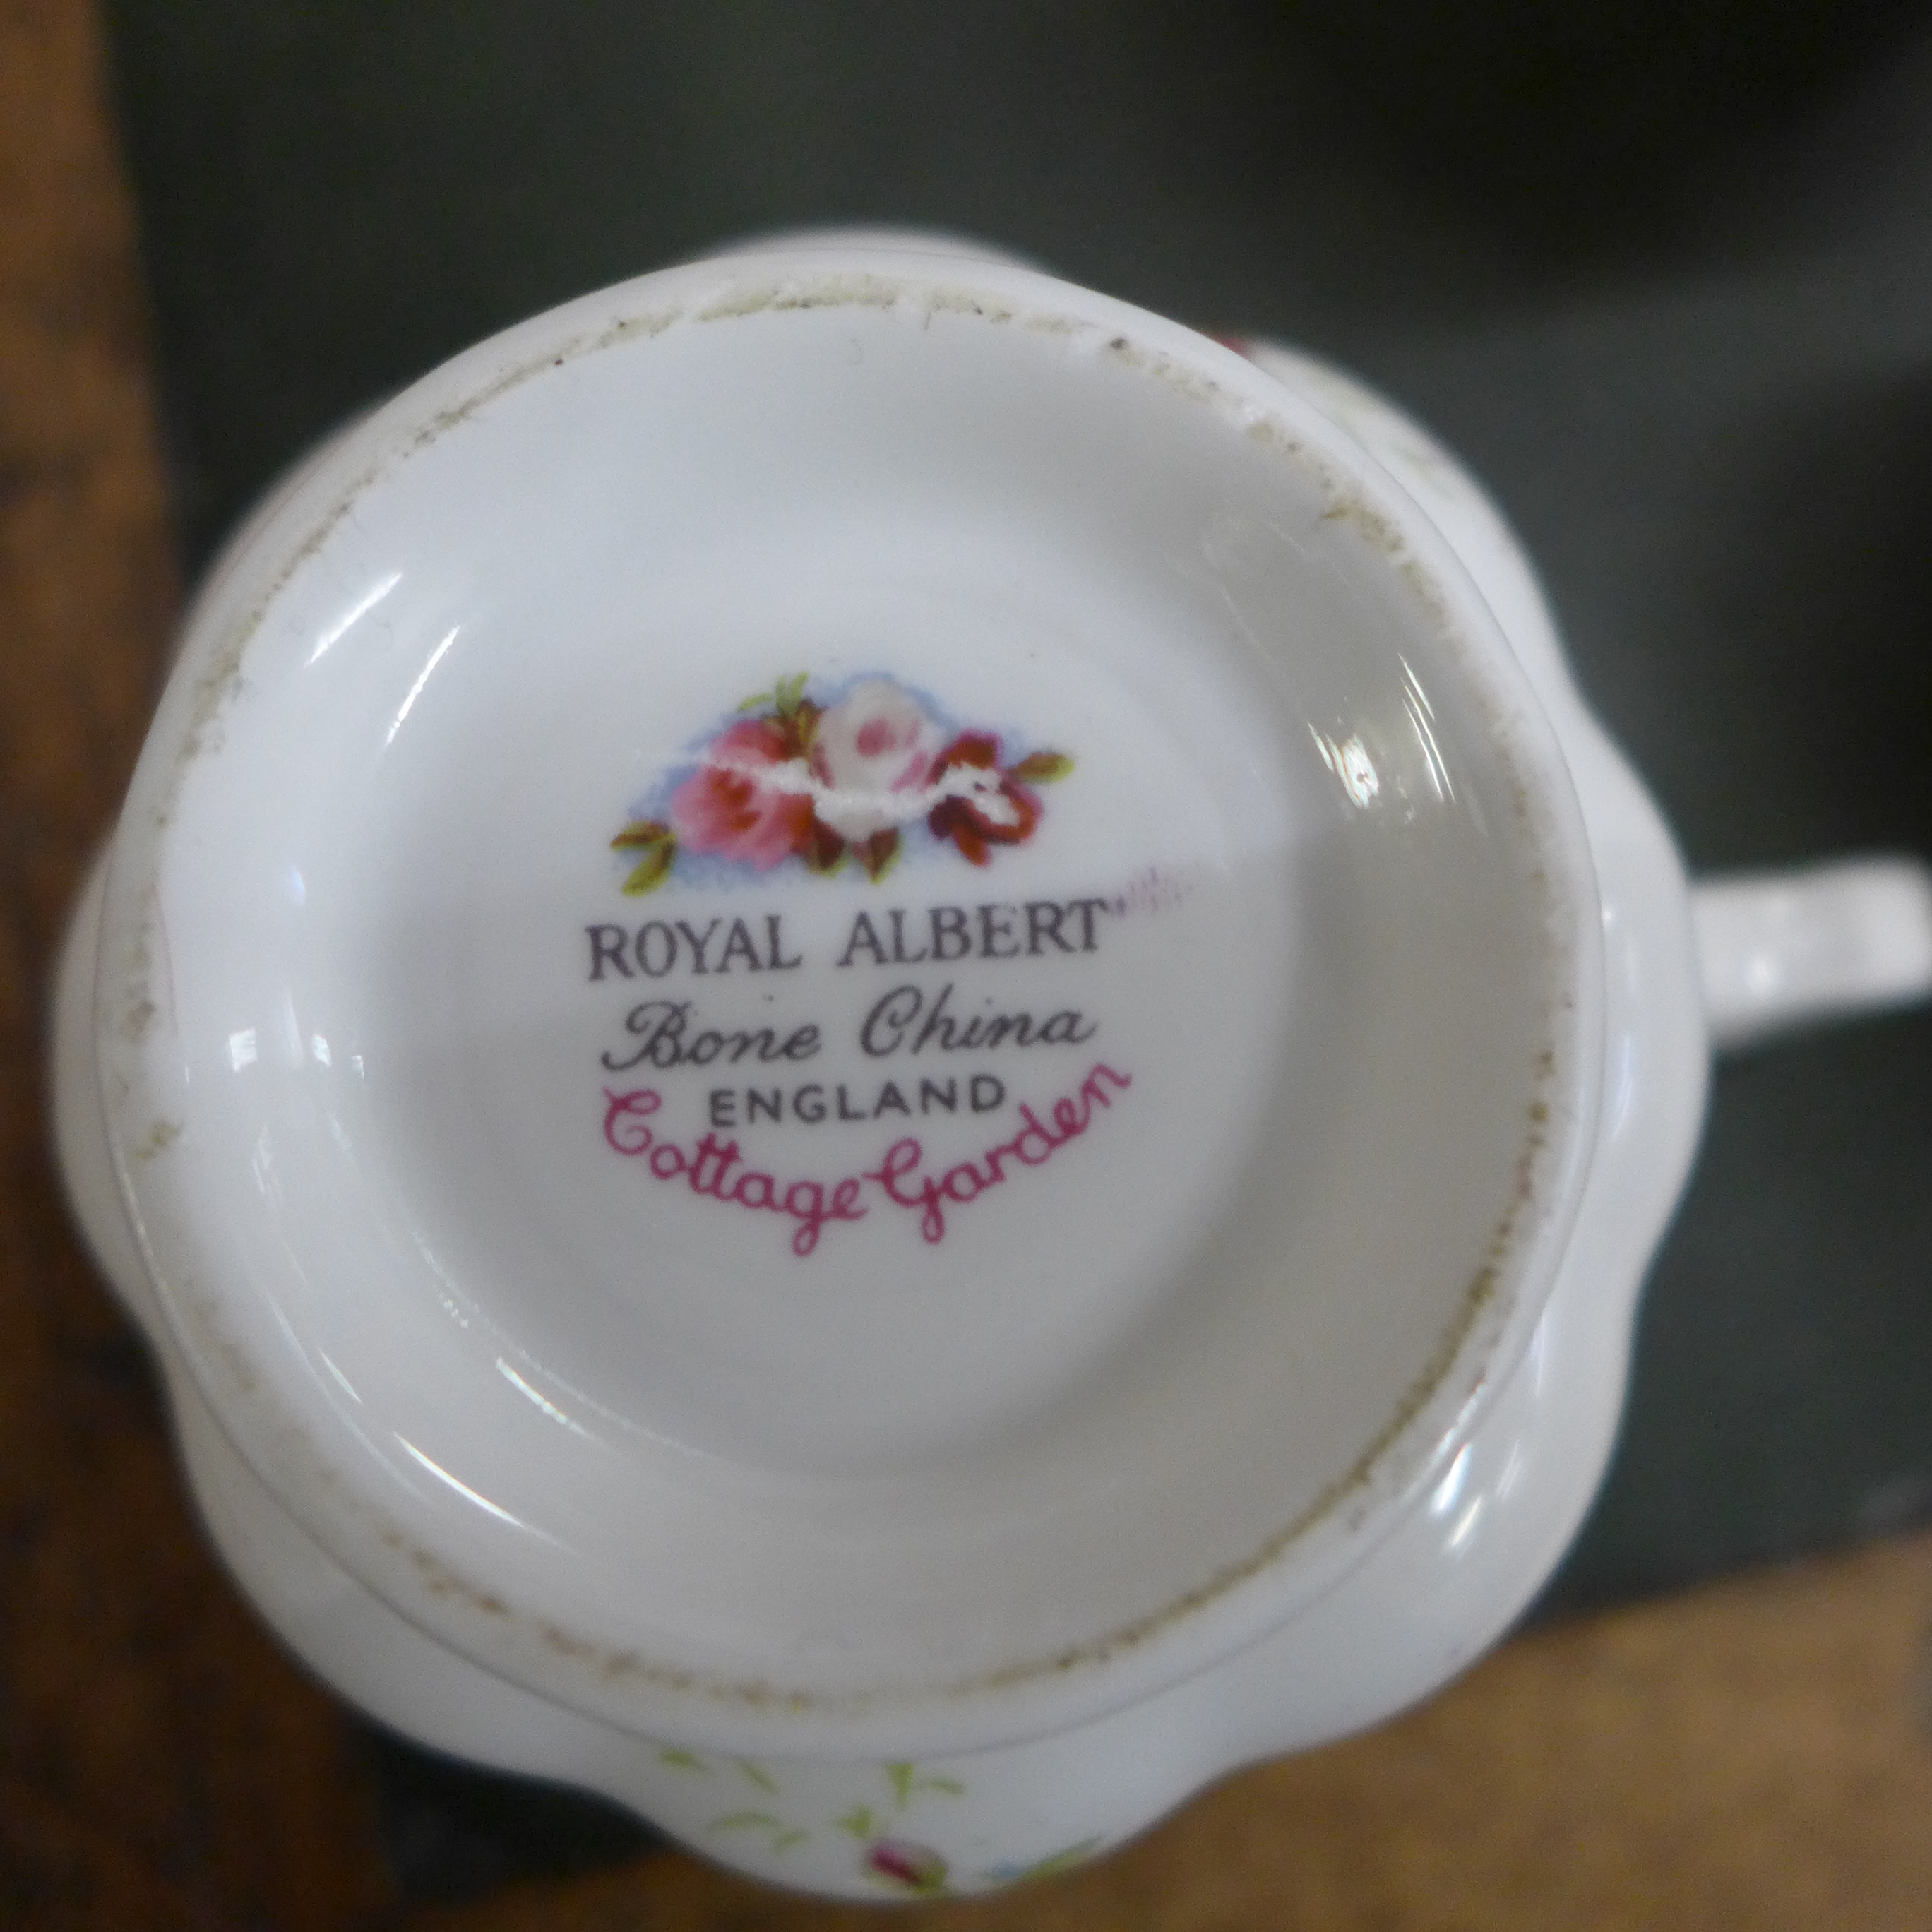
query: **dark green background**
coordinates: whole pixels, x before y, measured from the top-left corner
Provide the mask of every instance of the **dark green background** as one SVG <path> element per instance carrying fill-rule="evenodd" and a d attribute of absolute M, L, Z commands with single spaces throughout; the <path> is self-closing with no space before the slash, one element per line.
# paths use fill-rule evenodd
<path fill-rule="evenodd" d="M 1586 692 L 1648 777 L 1696 868 L 1766 863 L 1855 848 L 1932 849 L 1932 18 L 1902 4 L 1084 4 L 568 0 L 110 0 L 110 18 L 156 310 L 166 430 L 184 546 L 194 562 L 284 461 L 340 417 L 501 324 L 734 235 L 808 220 L 916 222 L 985 236 L 1126 298 L 1220 328 L 1278 335 L 1352 366 L 1430 422 L 1492 487 L 1544 568 Z M 1932 1516 L 1932 1018 L 1870 1022 L 1724 1066 L 1699 1174 L 1650 1286 L 1625 1437 L 1606 1494 L 1546 1604 L 1570 1607 Z M 384 1756 L 399 1863 L 428 1890 L 459 1888 L 584 1839 L 394 1752 Z"/>

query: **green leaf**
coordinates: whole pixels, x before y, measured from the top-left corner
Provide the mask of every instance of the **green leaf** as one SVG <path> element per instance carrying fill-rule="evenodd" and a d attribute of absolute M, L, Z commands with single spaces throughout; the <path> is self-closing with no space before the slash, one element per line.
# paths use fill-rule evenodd
<path fill-rule="evenodd" d="M 653 846 L 674 836 L 664 822 L 647 820 L 632 822 L 610 841 L 613 850 L 623 850 Z"/>
<path fill-rule="evenodd" d="M 788 678 L 781 678 L 776 685 L 774 696 L 777 711 L 782 717 L 788 717 L 798 709 L 808 680 L 808 673 L 801 673 Z"/>
<path fill-rule="evenodd" d="M 769 1793 L 776 1795 L 780 1789 L 778 1782 L 768 1772 L 750 1760 L 739 1758 L 736 1761 L 740 1770 L 757 1787 Z"/>
<path fill-rule="evenodd" d="M 650 892 L 662 885 L 670 874 L 676 853 L 676 840 L 668 835 L 662 841 L 650 848 L 624 882 L 622 891 L 628 895 L 638 896 Z"/>
<path fill-rule="evenodd" d="M 818 876 L 830 876 L 836 872 L 844 861 L 848 849 L 844 839 L 814 818 L 802 854 L 809 871 Z"/>
<path fill-rule="evenodd" d="M 710 1768 L 697 1754 L 680 1748 L 664 1747 L 658 1752 L 659 1761 L 670 1768 L 707 1773 Z"/>
<path fill-rule="evenodd" d="M 897 829 L 888 828 L 851 848 L 869 878 L 874 884 L 881 881 L 892 869 L 902 853 L 901 836 Z"/>
<path fill-rule="evenodd" d="M 623 891 L 634 896 L 646 893 L 661 885 L 669 874 L 676 856 L 676 841 L 669 826 L 660 821 L 646 820 L 632 822 L 610 842 L 613 850 L 638 851 L 640 860 L 625 881 Z"/>
<path fill-rule="evenodd" d="M 898 1805 L 903 1809 L 916 1793 L 923 1791 L 956 1796 L 964 1795 L 965 1787 L 959 1780 L 946 1774 L 922 1773 L 915 1762 L 892 1762 L 884 1766 Z"/>
<path fill-rule="evenodd" d="M 1006 1882 L 1016 1885 L 1038 1880 L 1071 1870 L 1090 1859 L 1102 1841 L 1098 1837 L 1089 1838 L 1038 1860 L 1016 1872 L 1004 1875 Z"/>
<path fill-rule="evenodd" d="M 1007 771 L 1006 776 L 1022 783 L 1038 784 L 1054 782 L 1069 775 L 1074 768 L 1075 760 L 1069 755 L 1051 751 L 1040 751 L 1030 754 Z"/>
<path fill-rule="evenodd" d="M 774 702 L 774 694 L 768 691 L 754 694 L 741 701 L 735 708 L 737 713 L 748 712 Z"/>
<path fill-rule="evenodd" d="M 868 1840 L 876 1834 L 877 1822 L 873 1811 L 868 1805 L 860 1803 L 835 1821 L 839 1828 L 860 1840 Z"/>
<path fill-rule="evenodd" d="M 704 1828 L 710 1832 L 724 1832 L 748 1828 L 764 1829 L 778 1832 L 786 1828 L 781 1820 L 770 1813 L 755 1810 L 742 1810 L 720 1816 L 709 1822 Z"/>

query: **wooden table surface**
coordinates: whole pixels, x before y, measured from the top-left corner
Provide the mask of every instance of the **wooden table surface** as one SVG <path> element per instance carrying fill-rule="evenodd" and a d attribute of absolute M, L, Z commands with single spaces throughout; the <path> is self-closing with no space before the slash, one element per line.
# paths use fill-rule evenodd
<path fill-rule="evenodd" d="M 113 813 L 138 746 L 178 597 L 149 392 L 131 218 L 104 99 L 98 22 L 86 0 L 0 0 L 0 1926 L 128 1932 L 193 1928 L 408 1928 L 408 1932 L 721 1932 L 878 1924 L 875 1914 L 782 1898 L 670 1853 L 442 1906 L 403 1900 L 382 1859 L 368 1762 L 345 1717 L 266 1637 L 204 1550 L 172 1469 L 164 1419 L 139 1351 L 70 1234 L 47 1151 L 40 1065 L 50 956 L 85 856 Z M 1918 1536 L 1737 1580 L 1682 1598 L 1538 1630 L 1516 1640 L 1431 1705 L 1364 1738 L 1238 1776 L 1100 1867 L 994 1901 L 918 1909 L 934 1926 L 1372 1928 L 1932 1928 L 1932 1537 Z"/>

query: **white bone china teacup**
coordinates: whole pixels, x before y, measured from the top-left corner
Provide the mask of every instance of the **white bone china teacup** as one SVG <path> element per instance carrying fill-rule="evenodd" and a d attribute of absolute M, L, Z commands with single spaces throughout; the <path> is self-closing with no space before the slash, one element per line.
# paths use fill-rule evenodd
<path fill-rule="evenodd" d="M 1361 1727 L 1442 1683 L 1508 1626 L 1573 1534 L 1609 1453 L 1638 1286 L 1691 1161 L 1711 1039 L 1918 994 L 1932 974 L 1923 874 L 1884 863 L 1690 891 L 1658 813 L 1580 703 L 1518 547 L 1454 462 L 1378 398 L 1286 350 L 1234 348 L 1012 262 L 916 237 L 784 238 L 593 295 L 483 344 L 386 404 L 311 458 L 233 544 L 200 598 L 122 815 L 75 922 L 59 985 L 56 1088 L 63 1163 L 90 1240 L 165 1370 L 189 1475 L 220 1552 L 282 1637 L 349 1698 L 429 1744 L 614 1796 L 717 1860 L 794 1886 L 874 1898 L 981 1891 L 1105 1850 L 1232 1766 Z"/>

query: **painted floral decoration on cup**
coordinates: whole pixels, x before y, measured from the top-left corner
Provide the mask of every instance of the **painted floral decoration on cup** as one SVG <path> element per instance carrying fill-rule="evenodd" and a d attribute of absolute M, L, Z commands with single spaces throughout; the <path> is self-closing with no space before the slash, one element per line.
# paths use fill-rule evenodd
<path fill-rule="evenodd" d="M 1024 844 L 1035 830 L 1044 808 L 1034 788 L 1067 776 L 1074 760 L 1058 751 L 1038 750 L 1003 765 L 1000 736 L 986 730 L 951 730 L 922 698 L 886 676 L 861 676 L 824 703 L 806 696 L 809 674 L 800 673 L 747 700 L 705 747 L 698 765 L 672 785 L 664 815 L 636 817 L 610 842 L 614 850 L 636 856 L 622 890 L 634 895 L 650 892 L 669 879 L 681 849 L 765 872 L 795 856 L 818 875 L 836 873 L 849 856 L 875 882 L 887 875 L 922 821 L 933 841 L 951 844 L 974 866 L 986 865 L 995 846 Z"/>

